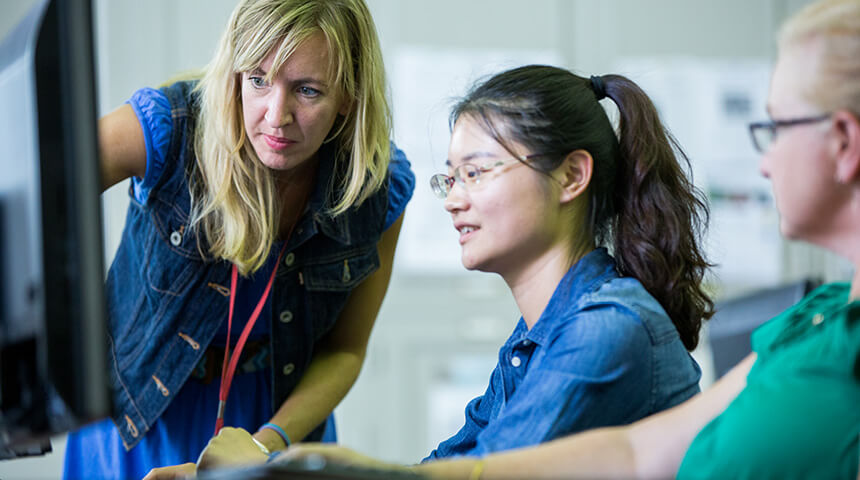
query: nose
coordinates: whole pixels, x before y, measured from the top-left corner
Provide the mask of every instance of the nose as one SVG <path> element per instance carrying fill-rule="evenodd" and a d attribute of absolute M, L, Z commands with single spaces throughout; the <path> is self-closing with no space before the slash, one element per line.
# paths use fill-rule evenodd
<path fill-rule="evenodd" d="M 273 88 L 269 96 L 267 103 L 267 109 L 264 117 L 266 122 L 270 127 L 277 128 L 287 125 L 293 122 L 292 96 L 283 88 Z"/>
<path fill-rule="evenodd" d="M 463 185 L 459 182 L 454 182 L 445 199 L 444 204 L 445 210 L 452 214 L 456 212 L 464 210 L 468 208 L 468 196 Z"/>

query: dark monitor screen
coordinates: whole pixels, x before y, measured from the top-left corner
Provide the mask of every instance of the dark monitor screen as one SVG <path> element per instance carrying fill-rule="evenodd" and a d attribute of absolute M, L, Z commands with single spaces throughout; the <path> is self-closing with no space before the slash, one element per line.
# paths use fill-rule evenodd
<path fill-rule="evenodd" d="M 0 458 L 43 450 L 47 436 L 110 414 L 106 350 L 103 254 L 93 47 L 92 8 L 90 0 L 40 0 L 0 45 Z"/>

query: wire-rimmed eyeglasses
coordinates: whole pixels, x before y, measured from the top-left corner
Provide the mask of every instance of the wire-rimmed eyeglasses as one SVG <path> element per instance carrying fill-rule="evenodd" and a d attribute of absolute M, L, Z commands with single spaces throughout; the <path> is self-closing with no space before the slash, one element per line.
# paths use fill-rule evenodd
<path fill-rule="evenodd" d="M 754 147 L 760 153 L 765 153 L 777 137 L 778 129 L 787 127 L 820 122 L 829 119 L 832 114 L 829 113 L 814 116 L 780 120 L 773 120 L 750 123 L 748 126 Z"/>
<path fill-rule="evenodd" d="M 452 175 L 438 174 L 433 175 L 430 179 L 430 185 L 433 192 L 439 199 L 445 199 L 453 187 L 455 182 L 459 183 L 467 188 L 476 185 L 480 183 L 481 175 L 490 171 L 495 168 L 513 162 L 501 160 L 480 166 L 470 163 L 463 163 L 454 168 Z M 530 159 L 544 154 L 532 154 L 518 157 L 515 161 L 519 162 L 531 167 L 527 162 Z"/>

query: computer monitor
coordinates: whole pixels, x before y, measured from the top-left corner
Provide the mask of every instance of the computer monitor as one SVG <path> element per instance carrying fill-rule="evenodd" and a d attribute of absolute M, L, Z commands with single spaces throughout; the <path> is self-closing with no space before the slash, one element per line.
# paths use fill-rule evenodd
<path fill-rule="evenodd" d="M 104 279 L 93 45 L 91 0 L 40 0 L 0 45 L 0 459 L 50 450 L 49 435 L 110 414 L 105 325 Z"/>

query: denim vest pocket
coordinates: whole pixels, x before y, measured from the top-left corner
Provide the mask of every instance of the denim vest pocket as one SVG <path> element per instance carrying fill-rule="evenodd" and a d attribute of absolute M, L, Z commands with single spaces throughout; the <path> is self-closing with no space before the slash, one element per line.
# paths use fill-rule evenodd
<path fill-rule="evenodd" d="M 307 304 L 313 309 L 314 327 L 314 336 L 316 340 L 329 331 L 335 322 L 352 291 L 375 271 L 379 268 L 379 259 L 375 243 L 340 252 L 335 256 L 328 256 L 323 263 L 317 263 L 304 266 L 302 270 L 305 287 L 310 298 Z"/>
<path fill-rule="evenodd" d="M 147 297 L 156 302 L 162 302 L 169 297 L 183 297 L 187 292 L 196 270 L 200 268 L 203 260 L 197 248 L 196 237 L 187 226 L 189 216 L 174 205 L 171 209 L 163 208 L 153 209 L 150 213 L 154 229 L 148 240 L 146 260 L 143 266 L 143 273 L 148 282 Z"/>
<path fill-rule="evenodd" d="M 305 285 L 308 291 L 351 291 L 379 267 L 379 260 L 375 243 L 350 250 L 333 258 L 327 258 L 325 263 L 314 264 L 305 266 L 303 270 Z"/>

